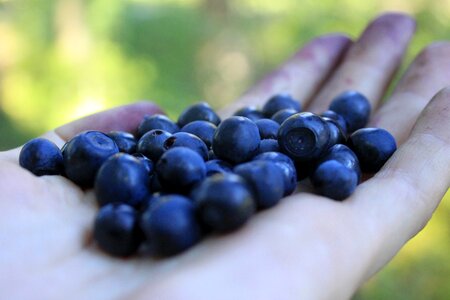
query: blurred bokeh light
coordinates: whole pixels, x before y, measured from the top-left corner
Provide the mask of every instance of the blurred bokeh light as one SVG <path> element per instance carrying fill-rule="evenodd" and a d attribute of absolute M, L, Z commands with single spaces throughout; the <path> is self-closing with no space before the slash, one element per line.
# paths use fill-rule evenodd
<path fill-rule="evenodd" d="M 398 10 L 414 14 L 418 22 L 418 31 L 406 58 L 407 63 L 429 42 L 450 38 L 450 0 L 392 0 L 370 1 L 346 0 L 341 1 L 261 0 L 128 0 L 119 1 L 99 0 L 67 0 L 19 1 L 0 1 L 0 150 L 18 146 L 28 139 L 76 118 L 111 107 L 143 99 L 155 101 L 171 116 L 176 116 L 187 104 L 203 99 L 218 107 L 230 102 L 266 72 L 274 67 L 308 40 L 317 35 L 339 31 L 356 37 L 371 18 L 386 10 Z M 442 204 L 425 230 L 412 240 L 390 265 L 371 280 L 358 293 L 354 299 L 450 299 L 450 194 L 446 195 Z"/>

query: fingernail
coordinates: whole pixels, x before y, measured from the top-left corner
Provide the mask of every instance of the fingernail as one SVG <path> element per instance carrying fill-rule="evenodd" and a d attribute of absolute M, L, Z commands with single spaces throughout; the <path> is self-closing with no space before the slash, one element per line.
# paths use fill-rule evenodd
<path fill-rule="evenodd" d="M 361 36 L 361 40 L 366 38 L 370 38 L 374 35 L 377 36 L 382 35 L 383 37 L 387 37 L 396 42 L 402 41 L 406 41 L 410 39 L 416 28 L 416 23 L 414 19 L 410 16 L 403 13 L 392 12 L 383 14 L 376 18 L 367 28 Z"/>

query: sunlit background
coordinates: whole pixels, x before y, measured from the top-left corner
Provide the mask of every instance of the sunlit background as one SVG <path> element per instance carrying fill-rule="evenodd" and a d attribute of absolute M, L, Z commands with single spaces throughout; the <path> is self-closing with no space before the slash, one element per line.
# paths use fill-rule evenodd
<path fill-rule="evenodd" d="M 18 146 L 28 139 L 54 127 L 87 114 L 140 99 L 150 99 L 161 105 L 170 116 L 175 116 L 188 104 L 204 98 L 217 108 L 230 102 L 266 72 L 274 67 L 312 37 L 335 31 L 345 32 L 356 38 L 369 20 L 384 10 L 398 10 L 414 14 L 418 21 L 418 31 L 407 56 L 407 63 L 429 42 L 450 38 L 450 0 L 383 0 L 379 1 L 335 0 L 308 1 L 294 0 L 167 0 L 129 1 L 90 0 L 0 1 L 0 150 Z M 366 284 L 354 299 L 450 299 L 450 195 L 449 193 L 427 228 L 421 233 L 381 272 Z"/>

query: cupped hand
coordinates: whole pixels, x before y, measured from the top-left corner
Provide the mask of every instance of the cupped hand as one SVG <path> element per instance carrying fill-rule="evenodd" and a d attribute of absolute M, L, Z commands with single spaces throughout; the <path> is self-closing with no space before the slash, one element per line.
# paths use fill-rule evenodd
<path fill-rule="evenodd" d="M 320 112 L 326 109 L 332 98 L 344 90 L 355 89 L 366 95 L 374 108 L 370 126 L 388 129 L 396 138 L 400 148 L 380 171 L 360 185 L 352 196 L 341 203 L 301 191 L 284 199 L 274 208 L 258 213 L 241 230 L 224 236 L 210 237 L 181 255 L 158 260 L 147 257 L 120 259 L 110 257 L 97 249 L 91 238 L 92 222 L 97 209 L 92 191 L 83 191 L 65 178 L 58 176 L 36 177 L 18 165 L 18 149 L 0 153 L 0 299 L 315 299 L 348 299 L 362 283 L 386 264 L 410 238 L 424 227 L 450 184 L 450 89 L 445 87 L 450 85 L 450 42 L 435 43 L 425 48 L 411 64 L 387 101 L 380 103 L 391 80 L 398 68 L 415 29 L 415 23 L 410 17 L 400 14 L 385 14 L 373 21 L 355 42 L 340 34 L 323 36 L 313 40 L 224 111 L 224 117 L 246 104 L 260 105 L 275 93 L 288 92 L 301 101 L 305 110 Z M 160 112 L 157 107 L 148 103 L 138 103 L 104 112 L 70 123 L 44 135 L 60 146 L 79 131 L 90 129 L 105 131 L 116 130 L 134 130 L 144 114 Z"/>

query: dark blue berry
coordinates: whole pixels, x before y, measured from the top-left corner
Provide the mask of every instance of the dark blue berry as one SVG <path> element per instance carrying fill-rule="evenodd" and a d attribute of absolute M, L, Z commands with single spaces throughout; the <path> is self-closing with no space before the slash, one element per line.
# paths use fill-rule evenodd
<path fill-rule="evenodd" d="M 97 201 L 100 206 L 103 206 L 109 203 L 116 202 L 124 203 L 136 207 L 138 207 L 143 200 L 150 194 L 149 186 L 150 182 L 150 175 L 147 171 L 146 167 L 143 162 L 129 154 L 119 153 L 114 155 L 104 162 L 97 174 L 95 182 L 95 193 Z"/>
<path fill-rule="evenodd" d="M 63 168 L 63 157 L 61 151 L 58 146 L 49 140 L 42 138 L 37 138 L 27 142 L 22 148 L 19 157 L 19 162 L 20 166 L 28 170 L 37 176 L 50 175 L 61 175 Z"/>
<path fill-rule="evenodd" d="M 340 127 L 340 128 L 344 134 L 345 135 L 347 135 L 347 127 L 345 119 L 342 116 L 331 110 L 328 110 L 324 112 L 320 115 L 324 118 L 328 118 L 337 122 Z"/>
<path fill-rule="evenodd" d="M 360 93 L 355 91 L 348 91 L 341 94 L 334 99 L 330 105 L 329 109 L 335 112 L 340 115 L 345 119 L 348 133 L 351 133 L 365 126 L 369 120 L 371 109 L 370 103 L 366 97 Z"/>
<path fill-rule="evenodd" d="M 173 148 L 178 147 L 184 147 L 189 148 L 194 151 L 198 153 L 205 161 L 208 160 L 208 148 L 204 142 L 198 137 L 192 134 L 185 132 L 178 132 L 167 138 L 164 144 L 164 148 L 166 151 Z"/>
<path fill-rule="evenodd" d="M 217 174 L 208 177 L 196 188 L 194 201 L 197 207 L 198 214 L 203 224 L 210 230 L 218 232 L 225 232 L 237 229 L 243 225 L 253 214 L 255 210 L 255 201 L 249 188 L 242 177 L 234 174 Z"/>
<path fill-rule="evenodd" d="M 363 172 L 368 172 L 373 173 L 378 171 L 392 155 L 397 150 L 395 138 L 386 130 L 379 128 L 364 128 L 356 131 L 351 135 L 348 141 L 348 145 L 354 152 L 358 158 Z"/>
<path fill-rule="evenodd" d="M 189 123 L 182 127 L 180 131 L 190 133 L 195 135 L 201 139 L 207 146 L 209 148 L 211 147 L 214 134 L 217 128 L 214 124 L 207 121 L 194 121 Z"/>
<path fill-rule="evenodd" d="M 218 159 L 214 159 L 206 162 L 206 175 L 209 176 L 219 173 L 232 173 L 232 166 L 228 163 L 222 160 Z"/>
<path fill-rule="evenodd" d="M 155 162 L 158 161 L 161 156 L 166 150 L 164 146 L 165 141 L 172 135 L 168 132 L 163 130 L 156 129 L 158 130 L 152 130 L 143 135 L 139 140 L 137 146 L 137 152 L 141 153 Z"/>
<path fill-rule="evenodd" d="M 262 153 L 269 152 L 280 152 L 278 141 L 274 139 L 263 139 L 265 140 L 261 140 L 257 154 L 257 155 Z"/>
<path fill-rule="evenodd" d="M 276 163 L 280 167 L 283 172 L 284 186 L 284 196 L 289 195 L 293 193 L 297 186 L 297 175 L 296 168 L 292 159 L 284 154 L 277 152 L 266 152 L 258 155 L 253 158 L 254 161 L 259 160 L 270 161 Z"/>
<path fill-rule="evenodd" d="M 133 134 L 127 132 L 121 131 L 112 131 L 107 134 L 107 135 L 114 140 L 118 147 L 120 152 L 128 153 L 131 154 L 136 152 L 136 146 L 137 142 Z"/>
<path fill-rule="evenodd" d="M 119 152 L 119 150 L 115 142 L 105 134 L 97 131 L 86 131 L 77 135 L 69 141 L 64 150 L 63 154 L 65 174 L 71 180 L 81 187 L 92 187 L 98 170 L 105 161 L 111 156 Z"/>
<path fill-rule="evenodd" d="M 141 216 L 140 225 L 150 245 L 153 254 L 160 256 L 167 256 L 177 254 L 195 245 L 201 239 L 201 229 L 199 223 L 196 218 L 196 214 L 194 205 L 188 198 L 178 195 L 165 195 L 155 198 L 153 203 L 149 206 Z"/>
<path fill-rule="evenodd" d="M 170 120 L 167 116 L 159 114 L 154 114 L 156 115 L 146 115 L 142 121 L 141 122 L 138 128 L 138 136 L 141 137 L 146 133 L 153 130 L 162 130 L 170 133 L 174 133 L 179 131 L 179 128 L 177 124 Z"/>
<path fill-rule="evenodd" d="M 191 122 L 200 120 L 209 122 L 215 124 L 213 125 L 218 125 L 221 121 L 219 116 L 215 112 L 206 102 L 202 102 L 193 105 L 184 110 L 180 115 L 178 119 L 178 126 L 182 127 Z"/>
<path fill-rule="evenodd" d="M 344 144 L 346 141 L 346 137 L 340 126 L 335 120 L 327 118 L 328 117 L 323 117 L 323 120 L 325 120 L 329 128 L 330 135 L 329 142 L 327 148 L 328 148 L 336 144 Z"/>
<path fill-rule="evenodd" d="M 301 110 L 301 106 L 299 102 L 292 98 L 292 96 L 288 94 L 277 94 L 279 95 L 275 95 L 268 100 L 265 104 L 262 109 L 263 114 L 268 118 L 271 118 L 273 115 L 281 110 L 288 109 L 292 109 L 296 111 L 296 112 L 300 112 Z"/>
<path fill-rule="evenodd" d="M 271 118 L 273 120 L 279 124 L 281 125 L 286 119 L 295 114 L 299 112 L 298 111 L 294 109 L 283 109 L 274 114 Z"/>
<path fill-rule="evenodd" d="M 355 153 L 348 147 L 344 145 L 340 144 L 336 144 L 328 149 L 324 155 L 320 159 L 317 164 L 319 164 L 329 160 L 335 160 L 339 162 L 345 166 L 355 171 L 357 175 L 359 184 L 361 177 L 361 171 L 359 161 Z"/>
<path fill-rule="evenodd" d="M 330 134 L 328 125 L 322 118 L 312 113 L 306 112 L 303 113 L 295 114 L 284 121 L 281 125 L 278 134 L 278 139 L 281 150 L 293 159 L 297 161 L 305 161 L 314 160 L 318 158 L 326 151 L 329 144 Z"/>
<path fill-rule="evenodd" d="M 278 130 L 280 126 L 278 123 L 270 119 L 260 119 L 255 122 L 255 123 L 258 127 L 261 139 L 276 139 L 277 137 Z"/>
<path fill-rule="evenodd" d="M 203 180 L 206 176 L 206 168 L 204 160 L 197 152 L 185 147 L 176 147 L 166 151 L 161 157 L 156 166 L 156 171 L 158 175 L 158 178 L 164 190 L 183 193 L 184 192 L 188 192 L 191 187 Z"/>
<path fill-rule="evenodd" d="M 95 219 L 93 237 L 99 247 L 104 251 L 114 256 L 125 257 L 132 255 L 136 252 L 142 240 L 142 234 L 139 229 L 138 218 L 138 213 L 131 207 L 125 204 L 119 203 L 112 203 L 100 208 Z"/>
<path fill-rule="evenodd" d="M 154 164 L 152 160 L 151 160 L 141 153 L 135 153 L 131 155 L 135 157 L 143 163 L 146 169 L 149 174 L 152 174 L 154 170 Z"/>
<path fill-rule="evenodd" d="M 264 118 L 264 114 L 254 106 L 247 106 L 240 109 L 234 113 L 234 116 L 239 116 L 246 117 L 255 122 L 256 121 L 260 119 Z"/>
<path fill-rule="evenodd" d="M 286 155 L 282 153 L 276 152 L 267 152 L 258 155 L 253 158 L 253 160 L 265 160 L 275 162 L 280 162 L 285 163 L 294 168 L 294 163 L 292 159 Z"/>
<path fill-rule="evenodd" d="M 343 200 L 352 194 L 356 188 L 358 181 L 357 175 L 355 171 L 347 167 L 335 160 L 328 160 L 320 164 L 319 164 L 311 176 L 311 181 L 314 187 L 319 194 L 335 200 Z"/>
<path fill-rule="evenodd" d="M 249 160 L 257 153 L 260 141 L 260 137 L 258 128 L 254 122 L 245 117 L 233 116 L 223 121 L 218 127 L 214 136 L 212 148 L 217 157 L 235 164 L 247 161 Z"/>
<path fill-rule="evenodd" d="M 244 178 L 252 191 L 258 208 L 263 209 L 271 207 L 277 204 L 283 196 L 285 190 L 284 183 L 284 174 L 282 169 L 274 162 L 266 160 L 257 160 L 238 165 L 234 168 L 234 172 Z"/>

